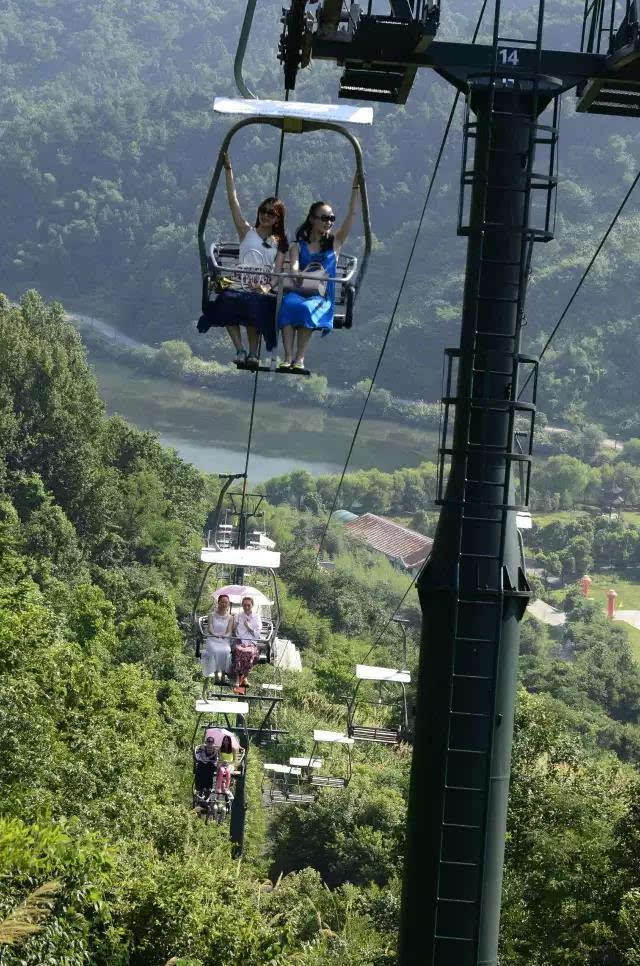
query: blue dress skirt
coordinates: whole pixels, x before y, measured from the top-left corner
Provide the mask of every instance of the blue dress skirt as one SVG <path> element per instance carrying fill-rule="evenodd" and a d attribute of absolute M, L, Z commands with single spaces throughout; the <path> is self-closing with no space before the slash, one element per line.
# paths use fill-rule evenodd
<path fill-rule="evenodd" d="M 253 326 L 262 334 L 268 352 L 275 348 L 277 342 L 275 318 L 276 298 L 272 295 L 265 295 L 258 292 L 228 289 L 212 300 L 203 301 L 202 314 L 197 324 L 198 332 L 205 333 L 212 327 L 225 327 L 230 325 Z"/>
<path fill-rule="evenodd" d="M 277 323 L 279 329 L 290 326 L 321 330 L 323 335 L 332 330 L 333 326 L 335 295 L 335 282 L 328 282 L 325 297 L 317 295 L 305 297 L 296 292 L 288 292 L 283 296 Z M 304 271 L 311 263 L 320 263 L 329 277 L 335 277 L 337 262 L 336 255 L 333 249 L 317 252 L 310 252 L 306 241 L 299 241 L 300 251 L 299 260 L 300 270 Z"/>

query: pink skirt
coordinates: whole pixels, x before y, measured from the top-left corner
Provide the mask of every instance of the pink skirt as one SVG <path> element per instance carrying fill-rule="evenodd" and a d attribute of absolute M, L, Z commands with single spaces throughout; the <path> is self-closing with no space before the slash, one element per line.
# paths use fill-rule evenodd
<path fill-rule="evenodd" d="M 232 650 L 232 675 L 242 678 L 247 676 L 254 665 L 258 661 L 259 651 L 256 645 L 252 642 L 248 640 L 234 639 Z"/>

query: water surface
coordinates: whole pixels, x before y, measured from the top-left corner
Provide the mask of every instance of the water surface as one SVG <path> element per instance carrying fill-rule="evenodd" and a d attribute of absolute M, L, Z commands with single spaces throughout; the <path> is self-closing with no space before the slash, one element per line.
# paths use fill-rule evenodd
<path fill-rule="evenodd" d="M 109 413 L 118 413 L 135 425 L 155 432 L 164 444 L 174 447 L 181 457 L 208 472 L 243 472 L 250 413 L 249 401 L 217 395 L 206 389 L 193 388 L 167 378 L 145 375 L 113 360 L 91 359 L 101 393 Z M 356 418 L 331 415 L 316 407 L 290 407 L 274 402 L 259 402 L 256 411 L 249 475 L 256 483 L 292 469 L 305 468 L 314 475 L 337 472 L 342 468 L 356 423 Z M 436 434 L 388 421 L 365 418 L 350 463 L 350 471 L 377 467 L 385 472 L 435 458 Z"/>

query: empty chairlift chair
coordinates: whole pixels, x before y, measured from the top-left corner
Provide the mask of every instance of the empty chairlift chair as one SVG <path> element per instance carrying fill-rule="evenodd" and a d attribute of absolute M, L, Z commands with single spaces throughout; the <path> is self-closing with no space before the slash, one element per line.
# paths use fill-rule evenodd
<path fill-rule="evenodd" d="M 314 743 L 310 758 L 314 759 L 319 744 L 325 743 L 339 745 L 345 749 L 347 755 L 345 773 L 341 776 L 330 776 L 319 774 L 311 774 L 309 782 L 312 787 L 319 788 L 345 788 L 349 784 L 352 774 L 352 760 L 351 755 L 354 739 L 339 732 L 323 730 L 313 730 Z"/>
<path fill-rule="evenodd" d="M 266 796 L 266 803 L 270 805 L 287 804 L 290 800 L 290 794 L 292 783 L 301 776 L 302 772 L 300 768 L 278 763 L 265 763 L 263 767 L 264 779 L 268 780 L 269 786 L 266 790 L 263 782 L 263 792 Z"/>
<path fill-rule="evenodd" d="M 406 690 L 406 685 L 410 683 L 410 675 L 408 671 L 358 664 L 355 670 L 357 682 L 353 696 L 348 706 L 348 735 L 355 740 L 391 745 L 396 745 L 407 738 L 409 730 Z M 371 712 L 374 707 L 378 710 L 377 716 Z M 384 720 L 375 721 L 376 717 Z M 376 692 L 371 692 L 375 686 Z"/>
<path fill-rule="evenodd" d="M 314 772 L 322 768 L 324 763 L 322 759 L 303 756 L 291 757 L 289 761 L 290 766 L 299 769 L 301 773 L 296 784 L 291 787 L 288 797 L 289 801 L 296 804 L 311 804 L 317 800 L 317 790 L 313 788 L 312 780 Z"/>

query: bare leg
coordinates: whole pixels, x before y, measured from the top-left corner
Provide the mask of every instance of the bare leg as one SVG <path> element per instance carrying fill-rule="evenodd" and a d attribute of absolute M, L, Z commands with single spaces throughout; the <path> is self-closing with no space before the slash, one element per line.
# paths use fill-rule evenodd
<path fill-rule="evenodd" d="M 307 346 L 314 330 L 303 327 L 297 328 L 297 356 L 296 354 L 295 365 L 304 366 L 304 358 Z"/>
<path fill-rule="evenodd" d="M 249 346 L 249 355 L 257 357 L 258 356 L 259 338 L 259 333 L 257 328 L 253 326 L 246 326 Z"/>
<path fill-rule="evenodd" d="M 288 324 L 282 330 L 282 337 L 285 355 L 284 364 L 286 365 L 290 365 L 293 358 L 294 342 L 294 328 Z"/>
<path fill-rule="evenodd" d="M 227 331 L 236 350 L 236 352 L 240 352 L 243 348 L 242 339 L 239 325 L 226 325 Z"/>

